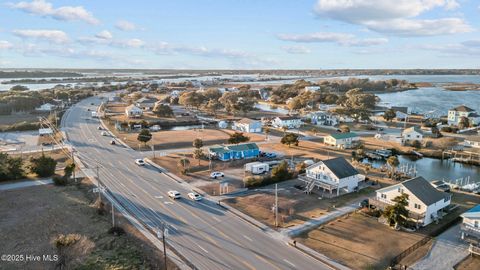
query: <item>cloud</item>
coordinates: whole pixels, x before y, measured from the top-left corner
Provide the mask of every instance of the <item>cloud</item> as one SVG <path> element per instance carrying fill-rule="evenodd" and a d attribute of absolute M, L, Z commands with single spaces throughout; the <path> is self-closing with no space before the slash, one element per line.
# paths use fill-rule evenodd
<path fill-rule="evenodd" d="M 143 40 L 136 38 L 122 40 L 120 39 L 114 39 L 112 34 L 107 31 L 103 31 L 98 33 L 93 37 L 83 37 L 76 39 L 80 44 L 87 45 L 91 45 L 93 44 L 110 46 L 126 48 L 141 48 L 146 44 Z"/>
<path fill-rule="evenodd" d="M 62 31 L 58 30 L 33 30 L 26 29 L 22 30 L 13 30 L 12 33 L 17 36 L 26 39 L 32 38 L 40 40 L 43 40 L 54 43 L 65 43 L 69 42 L 69 39 L 66 33 Z"/>
<path fill-rule="evenodd" d="M 254 56 L 246 52 L 236 50 L 228 49 L 212 49 L 202 46 L 196 46 L 178 45 L 172 44 L 165 42 L 160 42 L 150 47 L 156 53 L 161 55 L 168 54 L 176 54 L 180 53 L 210 57 L 216 57 L 239 58 L 244 58 L 251 57 Z"/>
<path fill-rule="evenodd" d="M 283 46 L 282 49 L 286 52 L 290 54 L 307 54 L 311 53 L 311 50 L 308 48 L 304 46 Z"/>
<path fill-rule="evenodd" d="M 122 31 L 134 31 L 138 29 L 138 28 L 134 23 L 124 20 L 119 20 L 121 21 L 117 21 L 117 23 L 115 25 L 116 28 Z"/>
<path fill-rule="evenodd" d="M 373 31 L 395 35 L 407 36 L 442 35 L 469 32 L 474 29 L 461 18 L 419 19 L 415 19 L 418 15 L 436 8 L 443 8 L 447 10 L 457 9 L 459 6 L 458 2 L 454 0 L 371 0 L 367 1 L 363 0 L 318 0 L 314 8 L 315 13 L 319 16 L 358 25 L 364 26 Z"/>
<path fill-rule="evenodd" d="M 465 57 L 480 56 L 480 40 L 470 40 L 459 43 L 439 44 L 428 44 L 420 46 L 420 48 L 429 51 L 434 51 L 439 52 L 447 56 L 460 56 Z"/>
<path fill-rule="evenodd" d="M 361 39 L 357 38 L 352 34 L 343 33 L 327 32 L 316 32 L 318 33 L 298 34 L 280 34 L 276 36 L 281 40 L 297 42 L 302 43 L 312 43 L 331 42 L 336 43 L 343 46 L 368 46 L 381 45 L 387 43 L 389 39 L 383 38 L 371 38 Z"/>
<path fill-rule="evenodd" d="M 113 36 L 109 31 L 105 30 L 103 31 L 102 31 L 96 34 L 95 37 L 99 39 L 109 40 L 113 38 Z"/>
<path fill-rule="evenodd" d="M 31 2 L 19 2 L 15 4 L 10 4 L 10 8 L 21 10 L 27 13 L 46 17 L 50 17 L 57 20 L 66 21 L 83 21 L 87 23 L 95 25 L 101 23 L 98 19 L 93 16 L 91 12 L 87 11 L 84 7 L 80 6 L 65 6 L 54 8 L 52 4 L 43 0 L 34 0 Z"/>
<path fill-rule="evenodd" d="M 0 40 L 0 50 L 7 49 L 11 49 L 13 46 L 13 44 L 8 41 L 2 40 Z"/>

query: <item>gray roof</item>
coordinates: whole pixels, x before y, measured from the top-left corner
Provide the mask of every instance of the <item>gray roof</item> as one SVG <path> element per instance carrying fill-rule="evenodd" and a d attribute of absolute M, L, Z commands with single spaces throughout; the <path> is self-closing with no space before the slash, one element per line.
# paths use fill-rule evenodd
<path fill-rule="evenodd" d="M 148 98 L 144 97 L 142 98 L 141 98 L 135 101 L 135 103 L 142 104 L 149 103 L 153 103 L 157 102 L 157 99 L 153 98 Z"/>
<path fill-rule="evenodd" d="M 463 105 L 456 107 L 451 110 L 462 112 L 473 112 L 474 110 L 464 105 Z"/>
<path fill-rule="evenodd" d="M 393 106 L 390 108 L 396 112 L 398 111 L 403 113 L 408 114 L 408 107 Z"/>
<path fill-rule="evenodd" d="M 401 183 L 407 189 L 415 196 L 426 205 L 430 205 L 446 198 L 446 197 L 450 197 L 450 194 L 440 191 L 434 188 L 427 180 L 420 176 L 405 181 Z"/>
<path fill-rule="evenodd" d="M 347 161 L 342 157 L 337 157 L 339 158 L 335 158 L 322 161 L 325 166 L 327 167 L 340 179 L 352 176 L 358 174 L 358 171 Z"/>

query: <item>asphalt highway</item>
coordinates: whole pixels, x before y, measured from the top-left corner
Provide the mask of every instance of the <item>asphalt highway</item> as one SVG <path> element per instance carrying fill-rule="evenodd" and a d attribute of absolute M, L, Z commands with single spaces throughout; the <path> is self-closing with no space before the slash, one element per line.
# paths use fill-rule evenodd
<path fill-rule="evenodd" d="M 191 192 L 188 185 L 176 182 L 150 165 L 138 166 L 133 162 L 137 158 L 143 158 L 144 153 L 134 151 L 119 144 L 110 146 L 111 136 L 101 136 L 101 131 L 96 128 L 101 125 L 98 119 L 92 119 L 89 109 L 94 110 L 101 102 L 97 96 L 82 101 L 72 107 L 62 122 L 70 143 L 76 151 L 76 157 L 81 159 L 84 164 L 90 168 L 98 168 L 98 177 L 110 192 L 131 214 L 151 228 L 161 228 L 163 223 L 167 224 L 168 231 L 167 242 L 199 269 L 300 269 L 304 270 L 315 269 L 330 269 L 329 267 L 255 227 L 223 208 L 208 200 L 196 202 L 189 199 L 186 193 Z M 178 190 L 184 197 L 175 201 L 166 196 L 169 190 Z"/>

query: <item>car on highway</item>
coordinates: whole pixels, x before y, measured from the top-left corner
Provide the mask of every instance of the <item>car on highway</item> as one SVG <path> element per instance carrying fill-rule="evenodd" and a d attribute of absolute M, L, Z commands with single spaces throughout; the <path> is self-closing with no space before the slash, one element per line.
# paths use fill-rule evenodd
<path fill-rule="evenodd" d="M 202 200 L 202 196 L 199 194 L 195 192 L 190 192 L 192 193 L 188 193 L 188 197 L 193 200 L 198 201 Z"/>
<path fill-rule="evenodd" d="M 144 166 L 145 164 L 144 160 L 142 159 L 137 159 L 135 160 L 135 164 L 137 164 L 139 166 Z"/>
<path fill-rule="evenodd" d="M 167 193 L 170 198 L 175 199 L 179 199 L 181 198 L 181 194 L 178 191 L 174 190 L 169 190 L 171 191 L 167 191 L 169 192 Z"/>
<path fill-rule="evenodd" d="M 211 178 L 216 179 L 218 177 L 224 177 L 224 173 L 222 172 L 212 172 L 210 175 Z"/>
<path fill-rule="evenodd" d="M 111 140 L 110 143 L 112 145 L 116 145 L 116 144 L 115 140 Z"/>
<path fill-rule="evenodd" d="M 104 131 L 102 131 L 101 134 L 103 136 L 108 136 L 109 135 L 108 132 Z"/>
<path fill-rule="evenodd" d="M 104 129 L 100 126 L 98 126 L 97 128 L 98 130 L 102 130 Z"/>

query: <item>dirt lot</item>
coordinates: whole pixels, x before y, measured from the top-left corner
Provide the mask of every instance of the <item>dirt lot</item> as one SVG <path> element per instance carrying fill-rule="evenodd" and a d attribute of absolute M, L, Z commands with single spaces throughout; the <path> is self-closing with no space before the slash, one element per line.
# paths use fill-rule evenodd
<path fill-rule="evenodd" d="M 296 238 L 297 241 L 301 242 L 333 259 L 341 262 L 354 269 L 385 269 L 389 260 L 424 237 L 422 235 L 393 230 L 386 226 L 380 223 L 374 218 L 366 217 L 360 214 L 353 214 L 348 217 L 344 217 L 331 222 L 300 237 Z"/>
<path fill-rule="evenodd" d="M 303 223 L 309 219 L 318 217 L 339 207 L 357 202 L 373 194 L 373 188 L 365 188 L 358 192 L 344 195 L 331 199 L 323 198 L 315 191 L 309 195 L 304 194 L 302 190 L 294 186 L 303 183 L 298 180 L 291 180 L 278 184 L 278 197 L 279 207 L 280 227 L 284 228 Z M 272 213 L 272 207 L 274 204 L 274 185 L 259 188 L 259 191 L 242 196 L 225 200 L 225 202 L 260 221 L 270 226 L 274 226 L 274 217 Z"/>
<path fill-rule="evenodd" d="M 455 269 L 458 270 L 476 270 L 480 269 L 480 256 L 476 255 L 474 255 L 468 257 L 458 265 Z"/>
<path fill-rule="evenodd" d="M 47 117 L 49 113 L 40 113 L 38 114 L 23 114 L 5 115 L 1 115 L 0 118 L 0 129 L 10 125 L 22 122 L 38 122 L 38 117 L 43 116 Z"/>
<path fill-rule="evenodd" d="M 59 255 L 65 264 L 65 269 L 162 269 L 162 255 L 125 220 L 117 215 L 117 224 L 125 230 L 126 234 L 119 236 L 114 236 L 106 232 L 111 228 L 110 214 L 101 215 L 97 214 L 96 209 L 92 206 L 95 196 L 90 192 L 92 187 L 89 182 L 83 181 L 81 186 L 58 187 L 49 185 L 1 192 L 0 197 L 0 214 L 2 218 L 0 222 L 0 254 L 8 254 Z M 56 269 L 56 262 L 44 262 L 14 263 L 0 262 L 0 269 Z M 61 234 L 78 234 L 80 239 L 72 245 L 58 249 L 54 246 L 54 239 Z M 175 269 L 174 265 L 170 265 L 169 269 Z"/>

